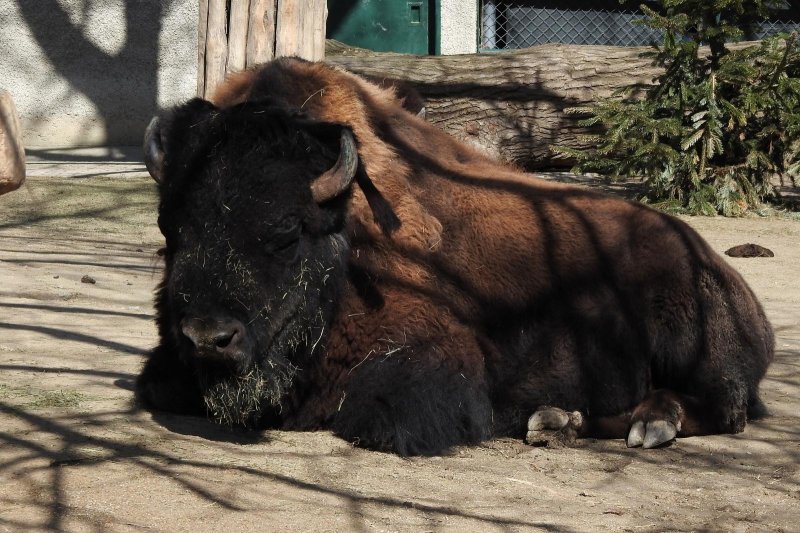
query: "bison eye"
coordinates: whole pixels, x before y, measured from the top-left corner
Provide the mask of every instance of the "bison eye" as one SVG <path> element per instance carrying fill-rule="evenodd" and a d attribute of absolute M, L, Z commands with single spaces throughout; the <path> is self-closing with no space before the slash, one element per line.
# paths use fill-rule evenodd
<path fill-rule="evenodd" d="M 286 255 L 294 252 L 299 241 L 301 230 L 301 225 L 299 219 L 285 219 L 270 228 L 270 237 L 267 239 L 269 251 L 277 255 Z"/>

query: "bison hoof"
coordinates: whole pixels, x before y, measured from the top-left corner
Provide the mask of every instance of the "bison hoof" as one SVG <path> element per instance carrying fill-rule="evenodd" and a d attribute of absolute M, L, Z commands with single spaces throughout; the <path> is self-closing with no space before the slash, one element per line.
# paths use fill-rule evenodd
<path fill-rule="evenodd" d="M 583 424 L 583 416 L 579 411 L 567 412 L 557 407 L 541 407 L 528 419 L 528 430 L 525 441 L 530 445 L 537 446 L 558 447 L 572 445 Z"/>
<path fill-rule="evenodd" d="M 627 447 L 642 447 L 646 449 L 654 448 L 670 441 L 676 437 L 678 430 L 675 424 L 664 420 L 653 420 L 646 423 L 640 420 L 633 423 L 629 432 L 627 439 Z"/>

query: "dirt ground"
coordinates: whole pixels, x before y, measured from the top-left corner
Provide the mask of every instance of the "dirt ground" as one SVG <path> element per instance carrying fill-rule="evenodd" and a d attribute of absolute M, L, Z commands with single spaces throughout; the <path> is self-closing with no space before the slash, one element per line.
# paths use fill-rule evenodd
<path fill-rule="evenodd" d="M 573 531 L 620 530 L 799 531 L 800 519 L 800 221 L 796 217 L 687 219 L 717 250 L 752 241 L 774 250 L 775 258 L 729 259 L 760 295 L 777 333 L 777 358 L 763 384 L 763 396 L 773 416 L 749 425 L 742 435 L 683 438 L 667 448 L 655 450 L 627 449 L 622 441 L 585 441 L 573 449 L 537 449 L 513 440 L 495 440 L 476 447 L 457 449 L 445 457 L 406 459 L 355 448 L 325 432 L 299 433 L 273 431 L 257 435 L 231 434 L 202 420 L 152 414 L 135 409 L 131 401 L 133 381 L 146 353 L 157 341 L 151 310 L 152 291 L 160 277 L 154 187 L 147 177 L 32 178 L 26 188 L 0 198 L 0 531 L 37 530 L 102 531 Z M 89 275 L 96 283 L 81 282 Z"/>

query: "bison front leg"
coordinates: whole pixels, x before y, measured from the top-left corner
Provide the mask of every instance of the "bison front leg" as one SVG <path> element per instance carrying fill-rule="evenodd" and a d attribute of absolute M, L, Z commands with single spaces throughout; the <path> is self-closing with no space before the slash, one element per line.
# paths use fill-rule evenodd
<path fill-rule="evenodd" d="M 439 364 L 433 364 L 422 355 L 395 355 L 371 358 L 353 370 L 353 376 L 347 386 L 333 422 L 334 432 L 357 445 L 377 450 L 392 451 L 401 455 L 435 455 L 454 445 L 473 444 L 489 438 L 492 433 L 492 408 L 482 380 Z"/>
<path fill-rule="evenodd" d="M 578 437 L 615 438 L 626 438 L 628 447 L 639 447 L 650 448 L 657 447 L 674 439 L 680 430 L 683 422 L 681 410 L 672 405 L 668 405 L 649 399 L 639 405 L 633 413 L 628 412 L 615 416 L 587 417 L 578 411 L 569 412 L 557 407 L 545 406 L 538 408 L 528 420 L 525 442 L 531 445 L 552 447 L 573 446 Z M 655 410 L 648 408 L 658 406 Z"/>
<path fill-rule="evenodd" d="M 176 351 L 162 345 L 152 352 L 137 380 L 135 392 L 137 403 L 149 409 L 172 412 L 182 414 L 205 415 L 205 407 L 200 390 L 193 372 L 177 358 Z"/>
<path fill-rule="evenodd" d="M 585 431 L 584 416 L 578 411 L 569 412 L 556 407 L 542 406 L 529 418 L 527 426 L 526 443 L 535 446 L 544 446 L 551 447 L 570 446 L 574 444 L 576 438 L 583 435 Z"/>
<path fill-rule="evenodd" d="M 611 416 L 587 417 L 578 412 L 568 412 L 556 407 L 540 407 L 529 419 L 526 440 L 529 444 L 550 446 L 574 443 L 576 437 L 612 438 L 624 438 L 628 447 L 656 448 L 668 443 L 677 437 L 683 437 L 721 433 L 734 433 L 742 431 L 748 414 L 753 418 L 763 415 L 763 405 L 756 401 L 749 411 L 743 406 L 736 412 L 738 416 L 722 416 L 719 405 L 701 401 L 691 396 L 666 389 L 655 389 L 648 392 L 643 400 L 630 411 Z"/>
<path fill-rule="evenodd" d="M 544 406 L 537 409 L 529 419 L 525 441 L 529 444 L 536 446 L 559 447 L 564 445 L 571 446 L 578 437 L 611 438 L 625 438 L 628 447 L 654 448 L 670 442 L 677 436 L 712 433 L 703 425 L 705 421 L 686 411 L 687 401 L 671 391 L 656 390 L 651 392 L 633 411 L 613 416 L 587 417 L 578 411 L 569 412 L 557 407 Z M 681 431 L 682 427 L 692 428 L 688 431 Z"/>

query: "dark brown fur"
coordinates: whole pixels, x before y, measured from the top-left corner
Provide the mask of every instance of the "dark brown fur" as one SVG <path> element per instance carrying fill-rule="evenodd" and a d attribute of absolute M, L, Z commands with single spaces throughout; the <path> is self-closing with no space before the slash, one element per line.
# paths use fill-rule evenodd
<path fill-rule="evenodd" d="M 757 388 L 773 356 L 773 334 L 760 305 L 741 277 L 683 222 L 647 207 L 583 189 L 545 181 L 492 160 L 404 110 L 392 89 L 382 89 L 350 73 L 319 63 L 282 59 L 233 77 L 212 99 L 219 108 L 268 98 L 317 120 L 348 125 L 356 135 L 363 168 L 402 223 L 390 236 L 381 230 L 362 190 L 355 186 L 346 206 L 350 274 L 327 335 L 324 355 L 306 370 L 308 382 L 282 420 L 281 427 L 306 429 L 330 426 L 347 438 L 359 440 L 359 422 L 336 422 L 355 409 L 370 410 L 372 394 L 361 380 L 381 381 L 380 360 L 394 353 L 412 352 L 415 384 L 426 379 L 461 379 L 490 399 L 492 427 L 478 434 L 522 434 L 528 416 L 541 404 L 582 411 L 588 420 L 581 434 L 622 438 L 633 420 L 659 417 L 682 423 L 681 435 L 742 431 L 748 414 L 761 411 Z M 399 367 L 391 371 L 400 381 L 407 368 Z"/>

